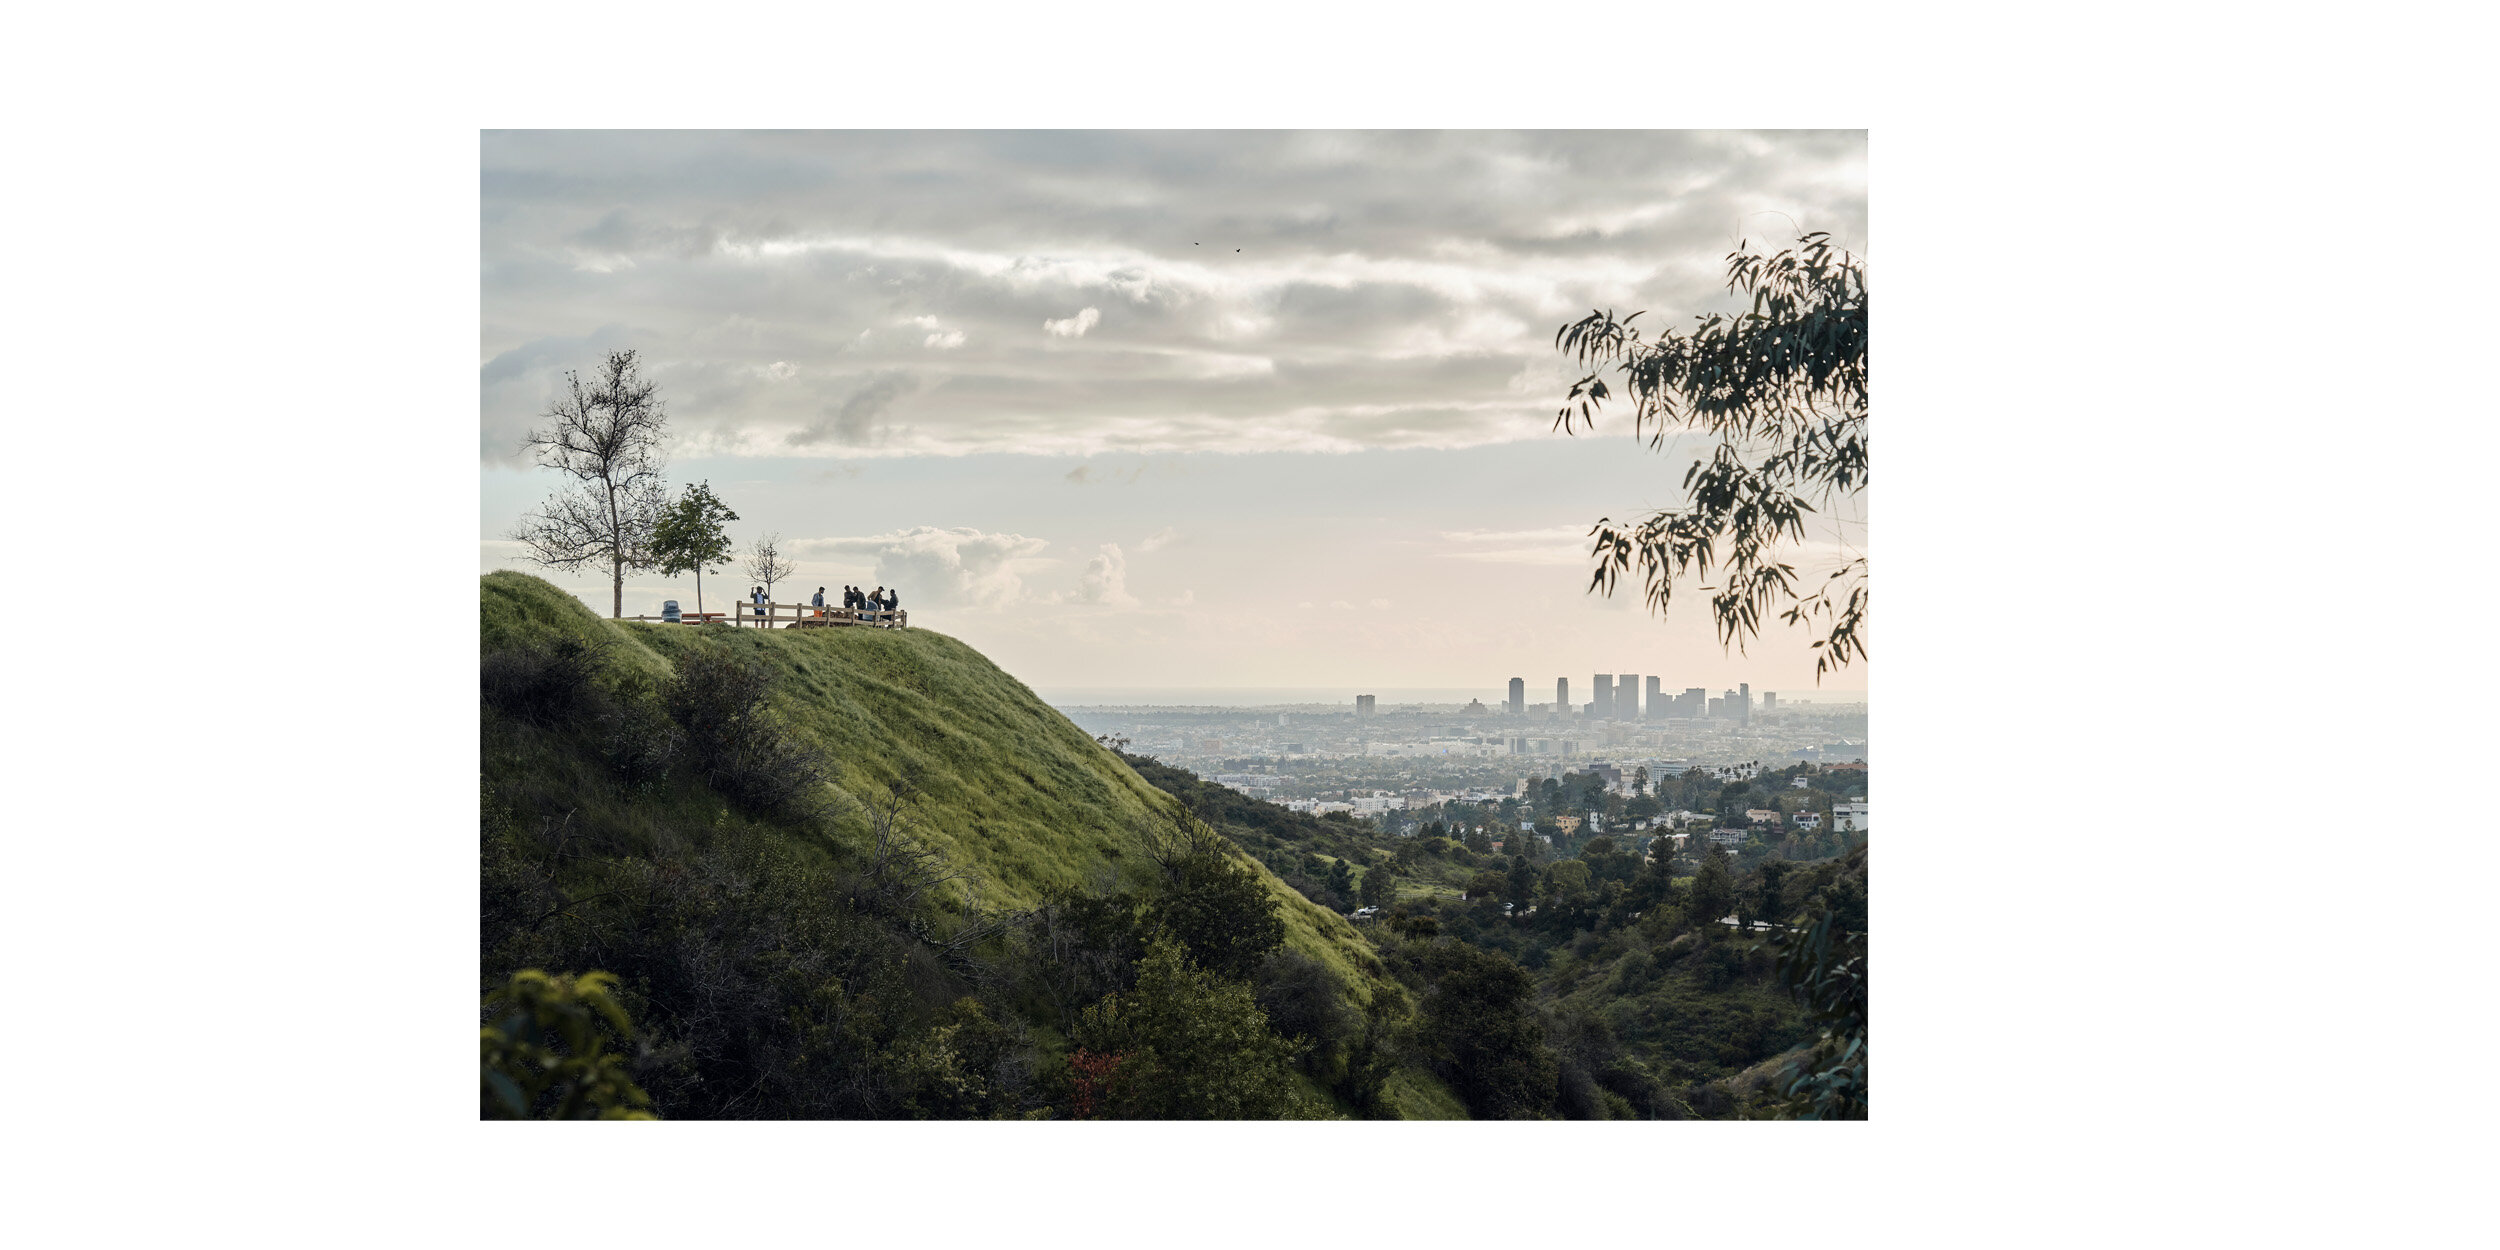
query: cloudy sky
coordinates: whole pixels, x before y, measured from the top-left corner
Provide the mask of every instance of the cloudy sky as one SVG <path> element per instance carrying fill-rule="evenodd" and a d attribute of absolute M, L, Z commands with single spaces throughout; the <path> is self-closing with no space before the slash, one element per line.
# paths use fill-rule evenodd
<path fill-rule="evenodd" d="M 1730 305 L 1718 277 L 1734 244 L 1820 229 L 1865 254 L 1864 133 L 593 133 L 489 132 L 482 143 L 481 568 L 522 567 L 504 534 L 558 483 L 517 451 L 563 377 L 619 347 L 639 350 L 669 407 L 672 483 L 706 480 L 740 515 L 733 538 L 777 530 L 800 558 L 802 586 L 895 585 L 919 624 L 964 638 L 1047 695 L 1146 686 L 1500 691 L 1508 676 L 1528 677 L 1532 700 L 1566 674 L 1583 700 L 1592 671 L 1660 673 L 1670 686 L 1751 684 L 1812 696 L 1806 635 L 1768 634 L 1746 657 L 1723 654 L 1699 614 L 1661 622 L 1629 599 L 1586 596 L 1588 525 L 1672 503 L 1692 439 L 1654 456 L 1630 440 L 1628 418 L 1571 439 L 1549 429 L 1572 377 L 1552 345 L 1555 327 L 1593 307 L 1649 310 L 1651 325 Z M 691 579 L 628 576 L 627 613 L 694 599 Z M 604 583 L 555 575 L 605 613 Z M 1818 541 L 1865 544 L 1856 525 Z M 1824 688 L 1862 689 L 1859 671 Z"/>

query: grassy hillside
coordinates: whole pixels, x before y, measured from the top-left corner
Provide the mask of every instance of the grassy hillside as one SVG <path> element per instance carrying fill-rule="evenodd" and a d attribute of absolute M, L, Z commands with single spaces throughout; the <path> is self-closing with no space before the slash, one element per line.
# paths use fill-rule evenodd
<path fill-rule="evenodd" d="M 490 826 L 489 889 L 555 900 L 550 919 L 515 901 L 503 932 L 486 934 L 482 974 L 489 983 L 512 971 L 497 961 L 542 957 L 551 931 L 617 902 L 571 904 L 575 895 L 609 898 L 677 879 L 647 865 L 734 843 L 784 877 L 847 872 L 870 852 L 872 808 L 905 781 L 916 796 L 909 817 L 919 839 L 967 876 L 938 886 L 929 902 L 947 916 L 1032 910 L 1058 894 L 1123 888 L 1152 874 L 1145 831 L 1171 822 L 1180 805 L 966 644 L 927 629 L 739 630 L 606 621 L 543 579 L 502 571 L 482 578 L 480 630 L 483 655 L 543 654 L 567 640 L 595 650 L 602 708 L 646 700 L 691 659 L 732 656 L 771 676 L 770 720 L 824 762 L 828 810 L 805 821 L 752 810 L 681 774 L 639 784 L 620 783 L 613 757 L 624 730 L 548 724 L 487 710 L 480 736 Z M 1334 973 L 1357 1011 L 1376 995 L 1404 999 L 1363 934 L 1244 857 L 1283 916 L 1286 945 Z M 1388 1084 L 1402 1114 L 1449 1115 L 1458 1103 L 1428 1075 L 1405 1071 Z M 920 957 L 911 992 L 930 1010 L 973 987 L 979 976 Z M 637 921 L 619 912 L 566 950 L 601 951 Z M 763 890 L 751 865 L 740 889 Z"/>

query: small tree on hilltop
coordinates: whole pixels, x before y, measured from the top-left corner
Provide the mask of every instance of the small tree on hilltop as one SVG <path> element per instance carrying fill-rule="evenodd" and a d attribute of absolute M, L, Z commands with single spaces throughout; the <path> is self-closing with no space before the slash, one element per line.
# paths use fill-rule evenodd
<path fill-rule="evenodd" d="M 672 577 L 691 571 L 695 574 L 699 613 L 704 610 L 700 580 L 707 566 L 725 566 L 733 551 L 725 530 L 726 523 L 740 519 L 708 489 L 708 482 L 689 485 L 679 499 L 664 510 L 653 528 L 652 549 L 655 562 L 662 573 Z"/>
<path fill-rule="evenodd" d="M 795 573 L 795 568 L 784 556 L 779 547 L 781 536 L 776 533 L 763 535 L 752 541 L 742 570 L 764 589 L 768 600 L 772 598 L 775 584 Z"/>
<path fill-rule="evenodd" d="M 544 567 L 572 570 L 604 566 L 612 575 L 612 615 L 621 617 L 623 572 L 652 567 L 651 534 L 666 502 L 660 476 L 665 467 L 665 412 L 652 384 L 640 376 L 634 351 L 612 352 L 587 386 L 577 373 L 566 373 L 566 391 L 544 413 L 547 424 L 530 432 L 523 445 L 543 467 L 557 469 L 574 480 L 549 498 L 539 512 L 526 515 L 509 536 L 528 548 L 524 557 Z"/>

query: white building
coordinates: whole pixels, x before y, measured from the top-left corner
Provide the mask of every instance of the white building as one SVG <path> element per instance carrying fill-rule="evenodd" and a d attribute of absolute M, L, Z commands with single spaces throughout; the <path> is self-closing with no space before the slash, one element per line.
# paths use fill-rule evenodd
<path fill-rule="evenodd" d="M 1867 804 L 1864 800 L 1835 804 L 1833 811 L 1833 826 L 1836 831 L 1865 832 L 1867 828 Z"/>

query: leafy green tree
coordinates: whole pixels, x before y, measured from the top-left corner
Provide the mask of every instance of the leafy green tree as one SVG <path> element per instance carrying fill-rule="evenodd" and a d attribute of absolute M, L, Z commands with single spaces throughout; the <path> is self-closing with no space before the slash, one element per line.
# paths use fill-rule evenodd
<path fill-rule="evenodd" d="M 1784 1115 L 1800 1119 L 1864 1119 L 1868 1117 L 1867 1046 L 1867 933 L 1847 928 L 1844 908 L 1826 909 L 1782 943 L 1775 967 L 1778 981 L 1811 1015 L 1822 1031 L 1814 1050 L 1783 1069 Z"/>
<path fill-rule="evenodd" d="M 1784 923 L 1790 910 L 1789 903 L 1784 894 L 1784 882 L 1794 868 L 1794 864 L 1781 860 L 1770 860 L 1761 864 L 1758 891 L 1758 911 L 1763 918 L 1775 924 Z"/>
<path fill-rule="evenodd" d="M 740 519 L 709 491 L 708 482 L 688 486 L 678 499 L 661 513 L 652 533 L 653 561 L 664 575 L 675 576 L 691 571 L 695 574 L 699 613 L 703 610 L 701 578 L 709 565 L 715 573 L 728 564 L 734 550 L 725 530 L 726 523 Z"/>
<path fill-rule="evenodd" d="M 1342 857 L 1330 864 L 1327 873 L 1327 886 L 1333 892 L 1344 897 L 1351 897 L 1355 892 L 1350 866 Z"/>
<path fill-rule="evenodd" d="M 1248 984 L 1225 979 L 1190 963 L 1179 942 L 1158 934 L 1139 967 L 1136 985 L 1083 1011 L 1073 1037 L 1080 1080 L 1091 1084 L 1092 1115 L 1120 1119 L 1320 1119 L 1324 1113 L 1298 1092 L 1290 1069 L 1297 1049 L 1271 1029 Z"/>
<path fill-rule="evenodd" d="M 567 978 L 532 969 L 518 972 L 484 999 L 489 1021 L 481 1030 L 482 1119 L 563 1119 L 652 1120 L 651 1098 L 627 1076 L 625 1057 L 609 1050 L 610 1044 L 629 1045 L 633 1034 L 630 1018 L 614 996 L 615 976 L 598 970 Z"/>
<path fill-rule="evenodd" d="M 1286 931 L 1277 904 L 1256 872 L 1233 862 L 1218 850 L 1203 850 L 1176 862 L 1162 891 L 1149 906 L 1150 919 L 1180 941 L 1191 958 L 1204 967 L 1230 979 L 1248 979 L 1270 952 L 1282 945 Z"/>
<path fill-rule="evenodd" d="M 1663 615 L 1679 582 L 1706 583 L 1721 643 L 1739 646 L 1757 635 L 1766 612 L 1782 605 L 1785 622 L 1824 621 L 1817 676 L 1864 657 L 1867 599 L 1864 556 L 1841 560 L 1814 589 L 1800 589 L 1797 570 L 1782 557 L 1806 537 L 1807 518 L 1859 497 L 1867 486 L 1867 273 L 1862 259 L 1833 248 L 1826 233 L 1800 235 L 1796 247 L 1766 256 L 1743 245 L 1728 257 L 1727 289 L 1752 297 L 1747 312 L 1702 314 L 1688 331 L 1665 330 L 1647 342 L 1631 318 L 1596 312 L 1557 331 L 1557 346 L 1591 371 L 1571 388 L 1554 424 L 1568 433 L 1588 424 L 1613 391 L 1598 374 L 1613 369 L 1634 409 L 1636 438 L 1647 432 L 1652 451 L 1665 451 L 1670 431 L 1693 428 L 1717 440 L 1707 459 L 1695 459 L 1684 475 L 1684 504 L 1624 523 L 1602 518 L 1594 529 L 1592 589 L 1612 593 L 1619 578 L 1637 568 L 1648 604 Z"/>
<path fill-rule="evenodd" d="M 1393 899 L 1395 890 L 1395 877 L 1388 865 L 1380 865 L 1367 870 L 1360 883 L 1358 894 L 1359 901 L 1367 906 L 1385 906 Z"/>
<path fill-rule="evenodd" d="M 1545 890 L 1550 896 L 1576 890 L 1584 891 L 1589 887 L 1591 876 L 1588 866 L 1583 860 L 1567 859 L 1555 863 L 1544 871 Z"/>
<path fill-rule="evenodd" d="M 1692 922 L 1711 925 L 1727 915 L 1736 902 L 1736 890 L 1727 857 L 1721 850 L 1713 849 L 1703 855 L 1700 867 L 1688 886 L 1687 913 Z"/>
<path fill-rule="evenodd" d="M 1460 943 L 1438 943 L 1426 949 L 1420 968 L 1428 987 L 1418 1014 L 1413 1040 L 1414 1051 L 1465 1100 L 1472 1114 L 1484 1119 L 1527 1119 L 1547 1117 L 1555 1097 L 1556 1062 L 1534 1010 L 1535 984 L 1525 971 L 1504 956 Z"/>
<path fill-rule="evenodd" d="M 1524 857 L 1515 858 L 1507 874 L 1505 899 L 1521 909 L 1533 903 L 1540 877 L 1535 868 L 1528 864 Z"/>

